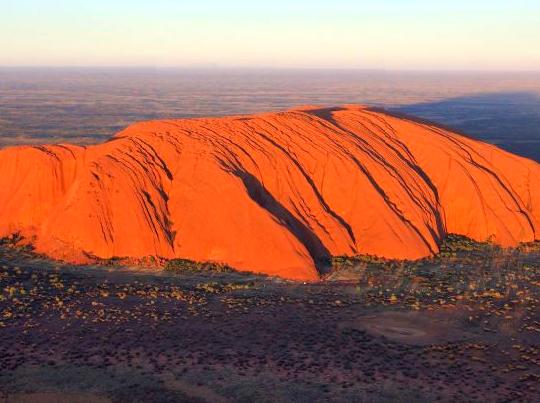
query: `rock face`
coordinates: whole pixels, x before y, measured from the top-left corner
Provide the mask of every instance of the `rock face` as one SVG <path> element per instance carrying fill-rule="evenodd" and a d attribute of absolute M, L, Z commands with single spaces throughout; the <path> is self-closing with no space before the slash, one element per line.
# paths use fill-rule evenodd
<path fill-rule="evenodd" d="M 63 145 L 0 149 L 0 237 L 17 232 L 34 239 L 35 249 L 56 258 L 84 263 L 90 255 L 105 258 L 116 256 L 141 257 L 153 255 L 168 258 L 180 257 L 200 261 L 224 262 L 240 270 L 250 270 L 294 279 L 317 280 L 321 261 L 333 255 L 373 254 L 390 258 L 418 258 L 437 253 L 439 240 L 448 233 L 457 233 L 479 240 L 490 239 L 505 246 L 540 238 L 540 165 L 475 140 L 435 127 L 353 105 L 330 109 L 305 108 L 279 113 L 220 118 L 145 122 L 132 125 L 104 144 L 86 147 Z"/>

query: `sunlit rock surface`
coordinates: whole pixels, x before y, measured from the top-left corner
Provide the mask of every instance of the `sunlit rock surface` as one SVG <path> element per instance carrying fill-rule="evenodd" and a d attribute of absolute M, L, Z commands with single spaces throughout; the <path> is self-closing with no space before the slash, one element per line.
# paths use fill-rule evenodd
<path fill-rule="evenodd" d="M 458 233 L 481 241 L 489 239 L 505 247 L 540 238 L 540 165 L 492 146 L 442 129 L 357 106 L 324 109 L 307 107 L 287 112 L 217 118 L 142 122 L 129 127 L 104 144 L 86 147 L 67 145 L 0 149 L 0 237 L 17 232 L 33 240 L 37 251 L 68 261 L 84 262 L 94 258 L 157 256 L 226 263 L 240 270 L 249 270 L 294 279 L 317 280 L 324 261 L 332 255 L 372 254 L 390 258 L 416 259 L 436 253 L 440 239 L 448 233 Z"/>

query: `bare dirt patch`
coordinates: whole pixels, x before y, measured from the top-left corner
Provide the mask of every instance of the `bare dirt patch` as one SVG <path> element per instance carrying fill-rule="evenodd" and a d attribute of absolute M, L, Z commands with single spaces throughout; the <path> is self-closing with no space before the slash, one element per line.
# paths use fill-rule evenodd
<path fill-rule="evenodd" d="M 403 343 L 420 346 L 440 343 L 461 341 L 474 339 L 475 335 L 462 328 L 459 320 L 453 315 L 437 312 L 415 312 L 406 311 L 402 312 L 385 312 L 364 316 L 353 322 L 344 325 L 363 330 L 370 334 L 385 337 L 390 340 Z"/>

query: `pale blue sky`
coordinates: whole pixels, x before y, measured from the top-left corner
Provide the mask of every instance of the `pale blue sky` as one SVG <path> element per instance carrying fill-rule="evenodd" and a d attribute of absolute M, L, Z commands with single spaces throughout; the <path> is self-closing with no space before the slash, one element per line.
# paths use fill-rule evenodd
<path fill-rule="evenodd" d="M 150 0 L 0 0 L 0 65 L 53 65 L 188 66 L 209 65 L 232 66 L 382 68 L 387 69 L 447 69 L 540 70 L 540 0 L 455 0 L 451 1 L 419 0 L 288 0 L 251 1 L 233 0 Z"/>

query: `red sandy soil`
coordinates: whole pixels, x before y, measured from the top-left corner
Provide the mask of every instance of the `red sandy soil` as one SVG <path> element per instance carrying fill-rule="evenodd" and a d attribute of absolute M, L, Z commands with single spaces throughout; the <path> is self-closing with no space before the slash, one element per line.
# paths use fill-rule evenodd
<path fill-rule="evenodd" d="M 66 261 L 83 262 L 91 255 L 99 258 L 156 256 L 226 263 L 240 270 L 249 270 L 293 279 L 314 280 L 320 277 L 320 263 L 331 256 L 369 254 L 391 258 L 414 259 L 436 254 L 440 240 L 448 233 L 462 234 L 480 241 L 489 239 L 506 247 L 540 238 L 540 165 L 495 147 L 430 125 L 396 117 L 355 105 L 337 108 L 303 108 L 286 112 L 234 117 L 143 122 L 129 127 L 104 144 L 86 147 L 70 145 L 13 147 L 0 150 L 0 237 L 18 232 L 34 241 L 37 251 Z"/>

